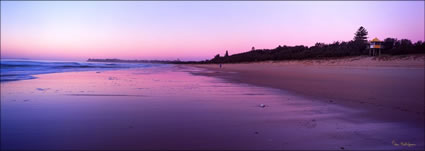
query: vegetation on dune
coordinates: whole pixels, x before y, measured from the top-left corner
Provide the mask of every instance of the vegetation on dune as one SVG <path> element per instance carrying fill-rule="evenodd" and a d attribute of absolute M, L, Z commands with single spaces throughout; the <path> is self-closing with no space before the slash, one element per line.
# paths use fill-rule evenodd
<path fill-rule="evenodd" d="M 368 55 L 368 44 L 367 39 L 368 31 L 364 27 L 360 27 L 355 34 L 353 40 L 346 42 L 336 42 L 329 44 L 317 43 L 313 46 L 309 47 L 301 45 L 297 46 L 279 46 L 273 49 L 256 49 L 252 46 L 252 50 L 244 53 L 234 54 L 229 56 L 227 50 L 225 56 L 221 58 L 218 53 L 213 59 L 204 61 L 197 63 L 229 63 L 246 62 L 284 60 L 318 59 L 327 58 L 334 58 L 352 56 Z M 382 54 L 393 55 L 414 54 L 421 53 L 425 53 L 425 43 L 421 41 L 414 43 L 407 39 L 403 39 L 399 40 L 394 38 L 386 38 L 383 42 Z"/>

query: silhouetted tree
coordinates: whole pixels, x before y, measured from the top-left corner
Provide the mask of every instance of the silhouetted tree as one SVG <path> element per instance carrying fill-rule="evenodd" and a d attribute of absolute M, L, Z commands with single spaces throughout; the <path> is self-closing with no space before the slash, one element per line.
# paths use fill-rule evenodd
<path fill-rule="evenodd" d="M 412 46 L 412 42 L 410 40 L 406 39 L 401 39 L 400 43 L 401 45 L 400 46 L 404 48 L 411 47 Z"/>
<path fill-rule="evenodd" d="M 228 57 L 228 51 L 227 49 L 224 57 Z"/>
<path fill-rule="evenodd" d="M 385 50 L 393 49 L 394 46 L 396 41 L 398 40 L 394 38 L 386 38 L 384 41 L 383 45 Z"/>
<path fill-rule="evenodd" d="M 251 47 L 253 48 L 250 50 L 254 51 L 255 49 L 255 47 Z"/>
<path fill-rule="evenodd" d="M 363 27 L 361 26 L 357 31 L 355 34 L 354 41 L 358 41 L 367 42 L 367 38 L 366 36 L 368 35 L 368 31 Z"/>
<path fill-rule="evenodd" d="M 215 59 L 219 59 L 220 57 L 220 55 L 218 54 L 213 58 Z"/>
<path fill-rule="evenodd" d="M 322 47 L 326 45 L 323 43 L 315 42 L 317 43 L 313 46 L 318 47 Z"/>
<path fill-rule="evenodd" d="M 281 49 L 283 47 L 281 45 L 277 45 L 279 46 L 275 49 Z"/>
<path fill-rule="evenodd" d="M 364 54 L 367 47 L 367 37 L 368 33 L 366 29 L 365 28 L 361 26 L 357 31 L 355 34 L 353 46 L 354 50 L 357 50 L 357 52 L 355 53 Z"/>
<path fill-rule="evenodd" d="M 400 40 L 396 40 L 394 44 L 394 48 L 399 48 L 401 44 Z"/>
<path fill-rule="evenodd" d="M 419 41 L 418 41 L 413 45 L 416 47 L 420 47 L 425 44 L 423 43 L 425 42 Z M 424 49 L 424 51 L 425 51 L 425 50 Z"/>

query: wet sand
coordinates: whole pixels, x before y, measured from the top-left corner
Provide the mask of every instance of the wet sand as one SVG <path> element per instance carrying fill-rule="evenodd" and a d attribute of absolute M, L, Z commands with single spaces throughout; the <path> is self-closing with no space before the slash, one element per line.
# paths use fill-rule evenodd
<path fill-rule="evenodd" d="M 412 55 L 410 56 L 388 57 L 355 57 L 339 59 L 322 60 L 289 61 L 271 62 L 273 61 L 254 63 L 223 64 L 221 69 L 218 64 L 198 65 L 190 65 L 208 70 L 204 72 L 197 72 L 192 74 L 223 78 L 230 82 L 241 83 L 247 83 L 260 86 L 280 89 L 298 95 L 307 97 L 311 99 L 316 99 L 329 104 L 336 104 L 347 107 L 351 109 L 363 110 L 364 112 L 347 117 L 347 120 L 358 121 L 374 120 L 372 121 L 400 123 L 418 127 L 422 129 L 420 133 L 424 132 L 424 91 L 424 73 L 425 55 Z"/>
<path fill-rule="evenodd" d="M 410 56 L 403 58 L 381 58 L 381 60 L 370 57 L 359 57 L 331 60 L 288 61 L 235 64 L 225 64 L 222 69 L 217 65 L 213 64 L 207 65 L 193 65 L 211 70 L 203 73 L 193 73 L 197 74 L 224 78 L 234 82 L 243 82 L 268 87 L 277 88 L 297 94 L 320 99 L 330 103 L 335 103 L 358 108 L 377 107 L 391 108 L 399 111 L 408 112 L 415 116 L 423 116 L 425 107 L 424 102 L 424 70 L 425 56 Z M 395 118 L 391 115 L 390 119 Z"/>
<path fill-rule="evenodd" d="M 271 88 L 245 83 L 232 82 L 228 79 L 218 78 L 204 75 L 209 73 L 223 75 L 238 74 L 230 70 L 226 71 L 210 69 L 196 68 L 189 66 L 180 66 L 169 65 L 159 68 L 135 69 L 95 72 L 97 71 L 59 73 L 38 75 L 36 79 L 1 83 L 1 149 L 103 149 L 214 149 L 218 150 L 251 149 L 269 150 L 274 149 L 323 149 L 327 150 L 358 149 L 424 149 L 424 126 L 414 122 L 387 121 L 365 117 L 370 111 L 366 108 L 354 108 L 336 103 L 330 103 L 318 98 L 300 95 L 286 90 Z M 400 111 L 400 115 L 420 120 L 423 116 Z M 393 139 L 396 143 L 407 142 L 417 145 L 409 147 L 392 145 Z M 379 108 L 384 113 L 395 111 L 389 108 Z M 231 67 L 225 64 L 224 69 Z M 266 107 L 259 107 L 262 103 Z"/>

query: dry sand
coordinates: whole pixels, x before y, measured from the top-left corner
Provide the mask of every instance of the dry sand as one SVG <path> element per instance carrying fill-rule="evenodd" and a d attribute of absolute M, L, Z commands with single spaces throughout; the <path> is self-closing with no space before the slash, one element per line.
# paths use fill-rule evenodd
<path fill-rule="evenodd" d="M 415 55 L 413 56 L 406 56 L 390 57 L 386 56 L 378 57 L 368 57 L 364 56 L 339 59 L 321 60 L 288 61 L 228 64 L 224 64 L 221 69 L 217 64 L 199 65 L 191 65 L 194 66 L 209 69 L 209 72 L 195 73 L 196 74 L 220 77 L 235 82 L 239 82 L 248 83 L 260 86 L 276 88 L 312 98 L 316 98 L 329 103 L 333 103 L 355 108 L 368 110 L 368 112 L 359 116 L 369 117 L 391 122 L 405 122 L 424 127 L 424 65 L 425 55 Z M 385 108 L 389 112 L 384 112 L 381 108 Z M 409 114 L 400 115 L 401 112 Z"/>

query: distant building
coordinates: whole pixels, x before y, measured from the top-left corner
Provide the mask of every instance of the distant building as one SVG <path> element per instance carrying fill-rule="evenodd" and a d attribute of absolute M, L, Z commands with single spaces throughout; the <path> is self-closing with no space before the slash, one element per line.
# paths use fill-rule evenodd
<path fill-rule="evenodd" d="M 369 55 L 372 56 L 379 56 L 381 54 L 381 50 L 383 47 L 383 41 L 381 41 L 377 38 L 375 38 L 370 41 L 369 51 Z"/>

